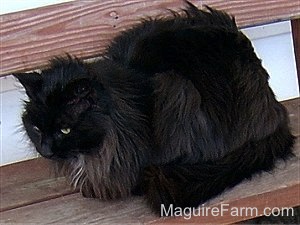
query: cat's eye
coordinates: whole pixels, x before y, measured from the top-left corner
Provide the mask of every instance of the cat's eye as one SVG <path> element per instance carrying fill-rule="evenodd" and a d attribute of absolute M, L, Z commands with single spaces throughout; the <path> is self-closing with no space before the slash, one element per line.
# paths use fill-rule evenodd
<path fill-rule="evenodd" d="M 69 128 L 62 128 L 60 131 L 64 134 L 66 135 L 70 133 L 71 129 Z"/>
<path fill-rule="evenodd" d="M 90 88 L 88 82 L 89 81 L 84 80 L 82 81 L 76 85 L 74 90 L 74 94 L 78 96 L 78 95 L 80 96 L 88 94 L 89 90 L 90 92 Z"/>

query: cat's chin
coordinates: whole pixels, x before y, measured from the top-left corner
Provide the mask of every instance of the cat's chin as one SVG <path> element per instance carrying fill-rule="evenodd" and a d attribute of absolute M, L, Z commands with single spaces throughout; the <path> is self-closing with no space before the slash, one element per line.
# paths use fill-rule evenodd
<path fill-rule="evenodd" d="M 67 153 L 57 153 L 50 156 L 46 156 L 40 153 L 39 154 L 43 156 L 45 158 L 55 161 L 61 161 L 62 163 L 65 161 L 70 161 L 75 160 L 75 161 L 79 160 L 86 155 L 93 155 L 94 153 L 99 154 L 99 152 L 97 152 L 99 147 L 95 148 L 94 148 L 87 150 L 75 149 L 77 150 L 70 151 Z"/>
<path fill-rule="evenodd" d="M 69 161 L 73 160 L 77 160 L 78 158 L 78 154 L 67 154 L 69 155 L 63 154 L 65 155 L 53 155 L 50 157 L 49 157 L 42 155 L 42 157 L 52 161 L 57 162 L 64 163 L 64 162 L 69 160 Z"/>

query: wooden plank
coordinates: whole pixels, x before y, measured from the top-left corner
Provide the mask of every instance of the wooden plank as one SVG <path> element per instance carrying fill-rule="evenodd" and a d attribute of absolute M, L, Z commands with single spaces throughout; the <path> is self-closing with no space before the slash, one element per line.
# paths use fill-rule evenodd
<path fill-rule="evenodd" d="M 121 31 L 130 27 L 138 21 L 142 17 L 168 13 L 167 8 L 172 9 L 182 8 L 185 2 L 181 0 L 150 1 L 146 0 L 125 1 L 123 0 L 102 0 L 100 1 L 76 1 L 8 14 L 0 16 L 0 39 L 1 43 L 0 48 L 0 74 L 3 75 L 18 71 L 24 71 L 45 66 L 50 57 L 57 55 L 61 55 L 67 52 L 82 58 L 86 58 L 99 56 L 112 38 Z M 268 1 L 252 0 L 227 1 L 225 0 L 190 0 L 201 8 L 205 4 L 221 9 L 225 10 L 234 15 L 236 15 L 236 19 L 239 26 L 247 26 L 257 24 L 267 23 L 290 18 L 295 16 L 300 15 L 300 6 L 299 1 L 291 0 L 272 0 Z"/>
<path fill-rule="evenodd" d="M 143 224 L 148 221 L 152 221 L 157 219 L 145 204 L 141 198 L 131 198 L 126 200 L 105 202 L 93 199 L 82 198 L 79 194 L 76 194 L 52 200 L 5 212 L 0 214 L 0 224 L 9 223 L 21 223 L 44 224 L 48 224 L 52 223 L 59 224 L 80 224 L 91 223 L 104 225 L 107 224 Z"/>
<path fill-rule="evenodd" d="M 291 21 L 292 31 L 294 47 L 295 56 L 297 68 L 298 80 L 298 84 L 300 88 L 300 20 L 299 18 Z"/>
<path fill-rule="evenodd" d="M 151 222 L 148 224 L 154 224 L 158 225 L 163 224 L 167 225 L 168 224 L 172 225 L 175 224 L 224 224 L 231 224 L 243 221 L 260 216 L 269 215 L 271 209 L 277 209 L 288 208 L 292 207 L 299 206 L 300 202 L 299 198 L 295 197 L 300 195 L 300 184 L 295 184 L 295 185 L 284 188 L 270 192 L 268 192 L 240 199 L 234 201 L 224 202 L 215 205 L 203 206 L 207 208 L 210 207 L 215 209 L 215 213 L 207 214 L 203 213 L 204 216 L 197 216 L 200 214 L 197 214 L 189 219 L 186 219 L 182 217 L 178 218 L 168 218 Z M 217 215 L 216 211 L 220 211 L 219 216 L 211 216 L 213 215 Z M 290 216 L 293 211 L 290 210 Z M 221 216 L 221 211 L 223 213 Z M 285 201 L 281 200 L 285 199 Z"/>
<path fill-rule="evenodd" d="M 67 184 L 64 178 L 59 177 L 55 178 L 53 173 L 51 175 L 50 165 L 48 161 L 42 158 L 38 158 L 17 163 L 10 165 L 0 167 L 0 175 L 1 179 L 0 188 L 0 212 L 15 208 L 58 197 L 69 194 L 74 193 L 74 191 Z"/>
<path fill-rule="evenodd" d="M 233 1 L 219 0 L 203 0 L 202 3 L 218 9 L 224 10 L 230 14 L 234 15 L 236 17 L 238 25 L 242 27 L 269 23 L 278 21 L 287 20 L 299 16 L 300 5 L 299 0 L 269 0 L 265 1 L 255 0 L 237 0 Z"/>

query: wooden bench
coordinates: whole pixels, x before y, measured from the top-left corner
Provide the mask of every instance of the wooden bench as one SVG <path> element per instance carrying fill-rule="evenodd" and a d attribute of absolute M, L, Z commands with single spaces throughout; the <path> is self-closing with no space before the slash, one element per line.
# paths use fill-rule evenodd
<path fill-rule="evenodd" d="M 0 75 L 6 75 L 13 72 L 29 70 L 39 68 L 44 65 L 51 56 L 68 52 L 82 58 L 90 58 L 97 57 L 112 37 L 122 30 L 136 23 L 137 19 L 147 15 L 155 15 L 166 12 L 165 8 L 176 9 L 183 6 L 183 1 L 179 0 L 153 1 L 142 0 L 130 1 L 77 1 L 9 14 L 0 16 L 0 35 L 1 39 L 0 52 Z M 64 178 L 56 178 L 50 173 L 48 161 L 40 158 L 0 167 L 0 224 L 7 223 L 59 224 L 72 223 L 121 224 L 172 224 L 191 223 L 214 224 L 220 223 L 229 224 L 253 218 L 258 215 L 232 216 L 228 213 L 218 217 L 211 216 L 193 217 L 188 220 L 182 218 L 159 218 L 151 212 L 141 197 L 133 197 L 125 200 L 105 202 L 93 199 L 87 199 L 82 197 L 67 185 Z M 232 207 L 256 207 L 261 216 L 265 207 L 292 207 L 300 205 L 300 138 L 299 118 L 300 98 L 283 102 L 289 112 L 293 134 L 298 137 L 295 147 L 296 157 L 287 163 L 279 163 L 277 169 L 272 173 L 265 173 L 241 184 L 206 203 L 205 207 L 212 206 L 219 207 L 223 204 L 228 204 Z M 223 9 L 236 16 L 237 23 L 242 27 L 294 18 L 300 15 L 300 5 L 298 1 L 290 0 L 279 0 L 270 2 L 257 0 L 245 1 L 205 0 L 201 1 L 190 1 L 201 7 L 206 4 L 219 9 Z M 293 26 L 296 54 L 299 61 L 299 20 L 294 19 Z"/>
<path fill-rule="evenodd" d="M 179 224 L 183 223 L 220 224 L 229 224 L 241 221 L 255 217 L 257 215 L 252 215 L 230 216 L 229 212 L 217 217 L 212 216 L 194 217 L 188 220 L 181 218 L 160 218 L 151 213 L 149 209 L 141 197 L 133 197 L 125 200 L 104 202 L 96 199 L 90 199 L 84 198 L 79 194 L 70 189 L 63 178 L 55 178 L 51 176 L 48 162 L 41 158 L 39 158 L 1 167 L 0 172 L 1 179 L 0 188 L 1 197 L 0 216 L 0 224 L 7 223 L 34 223 L 32 224 L 65 223 L 130 224 Z M 297 138 L 295 149 L 296 157 L 286 163 L 278 163 L 277 168 L 273 173 L 264 173 L 256 177 L 250 181 L 246 181 L 206 203 L 205 207 L 221 207 L 222 204 L 228 204 L 231 208 L 254 207 L 258 209 L 258 215 L 262 215 L 264 208 L 266 207 L 275 208 L 300 206 L 300 133 L 299 122 L 300 98 L 283 102 L 287 108 L 290 116 L 293 133 Z"/>

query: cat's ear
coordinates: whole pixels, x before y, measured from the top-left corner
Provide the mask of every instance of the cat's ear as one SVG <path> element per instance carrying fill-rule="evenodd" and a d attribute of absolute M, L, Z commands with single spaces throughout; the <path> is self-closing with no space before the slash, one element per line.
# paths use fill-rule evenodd
<path fill-rule="evenodd" d="M 37 93 L 41 88 L 42 82 L 42 78 L 40 74 L 35 72 L 31 73 L 17 73 L 12 75 L 17 78 L 21 84 L 22 84 L 26 91 L 26 94 L 30 97 L 28 98 L 34 99 Z"/>

